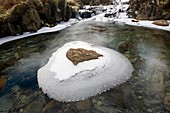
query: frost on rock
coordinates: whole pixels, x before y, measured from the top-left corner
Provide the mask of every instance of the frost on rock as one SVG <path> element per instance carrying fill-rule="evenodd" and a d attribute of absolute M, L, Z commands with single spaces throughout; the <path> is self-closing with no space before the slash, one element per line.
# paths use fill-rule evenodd
<path fill-rule="evenodd" d="M 92 44 L 84 42 L 79 41 L 75 41 L 66 44 L 55 52 L 53 54 L 49 61 L 45 66 L 38 70 L 38 82 L 40 89 L 41 87 L 43 91 L 45 94 L 46 92 L 49 97 L 59 101 L 67 101 L 65 102 L 82 100 L 87 98 L 98 94 L 109 89 L 122 83 L 129 79 L 133 70 L 133 68 L 131 64 L 128 59 L 121 54 L 111 49 L 106 48 L 101 46 L 96 46 Z M 68 57 L 68 53 L 72 55 L 72 51 L 76 51 L 75 57 L 79 53 L 78 55 L 83 58 L 79 58 L 82 59 L 79 63 L 75 63 L 75 65 Z M 84 55 L 86 57 L 92 52 L 95 57 L 84 59 Z"/>

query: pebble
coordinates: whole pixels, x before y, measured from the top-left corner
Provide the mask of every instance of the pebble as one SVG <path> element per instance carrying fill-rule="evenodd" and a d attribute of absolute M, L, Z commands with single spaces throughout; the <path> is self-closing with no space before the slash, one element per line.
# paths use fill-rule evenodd
<path fill-rule="evenodd" d="M 96 99 L 92 99 L 92 103 L 95 104 L 97 103 L 97 100 Z"/>
<path fill-rule="evenodd" d="M 97 105 L 100 105 L 98 106 L 102 105 L 102 102 L 101 101 L 97 101 Z"/>
<path fill-rule="evenodd" d="M 152 109 L 148 108 L 147 111 L 150 113 L 152 112 Z"/>
<path fill-rule="evenodd" d="M 139 100 L 142 100 L 144 98 L 141 96 L 137 96 L 138 101 Z"/>
<path fill-rule="evenodd" d="M 85 100 L 84 100 L 77 102 L 76 106 L 78 110 L 84 110 L 88 109 L 91 105 L 91 100 L 89 99 Z"/>

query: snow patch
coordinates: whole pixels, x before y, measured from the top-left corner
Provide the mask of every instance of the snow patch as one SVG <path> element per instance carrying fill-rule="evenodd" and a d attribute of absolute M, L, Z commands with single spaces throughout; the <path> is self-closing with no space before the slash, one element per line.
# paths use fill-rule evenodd
<path fill-rule="evenodd" d="M 45 66 L 38 70 L 38 82 L 40 89 L 41 87 L 43 91 L 45 94 L 46 92 L 49 97 L 59 101 L 75 101 L 82 100 L 101 93 L 124 82 L 129 79 L 133 70 L 133 68 L 131 64 L 128 59 L 121 54 L 111 49 L 106 48 L 101 46 L 95 46 L 95 45 L 84 42 L 79 41 L 75 41 L 66 44 L 55 52 L 49 60 L 49 61 Z M 71 48 L 83 48 L 89 50 L 93 50 L 100 54 L 104 55 L 103 56 L 93 60 L 82 62 L 77 65 L 74 65 L 66 56 L 66 52 Z"/>

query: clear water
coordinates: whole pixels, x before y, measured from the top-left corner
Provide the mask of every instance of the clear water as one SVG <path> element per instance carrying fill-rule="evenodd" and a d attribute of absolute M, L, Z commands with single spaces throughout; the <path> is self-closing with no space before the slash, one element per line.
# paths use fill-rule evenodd
<path fill-rule="evenodd" d="M 170 36 L 170 32 L 159 30 L 124 25 L 120 25 L 113 23 L 92 22 L 83 22 L 75 25 L 62 31 L 54 33 L 39 35 L 18 40 L 6 43 L 0 46 L 0 77 L 5 77 L 7 81 L 6 86 L 0 91 L 0 113 L 71 113 L 148 113 L 167 113 L 170 108 Z M 107 47 L 118 51 L 125 55 L 132 62 L 135 71 L 129 81 L 106 92 L 83 101 L 66 103 L 51 100 L 45 95 L 42 92 L 38 87 L 37 82 L 37 70 L 41 67 L 46 64 L 52 53 L 64 44 L 71 41 L 75 41 L 76 40 L 83 41 Z"/>

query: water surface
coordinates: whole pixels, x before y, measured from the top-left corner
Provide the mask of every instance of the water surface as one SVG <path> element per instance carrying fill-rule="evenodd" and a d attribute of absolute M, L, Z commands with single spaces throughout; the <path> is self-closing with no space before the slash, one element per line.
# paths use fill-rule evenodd
<path fill-rule="evenodd" d="M 0 46 L 0 76 L 7 78 L 7 84 L 0 93 L 0 113 L 42 113 L 43 111 L 46 113 L 115 113 L 144 113 L 148 112 L 155 113 L 167 113 L 170 108 L 170 37 L 170 32 L 159 30 L 123 25 L 119 25 L 115 23 L 104 23 L 100 22 L 88 21 L 86 22 L 81 22 L 71 27 L 59 32 L 34 36 L 6 43 Z M 134 67 L 134 71 L 132 77 L 125 83 L 99 95 L 90 98 L 84 101 L 64 103 L 51 100 L 45 95 L 42 92 L 38 87 L 37 82 L 37 70 L 46 64 L 53 53 L 64 44 L 71 41 L 83 41 L 107 47 L 118 51 L 126 56 L 131 62 Z"/>

